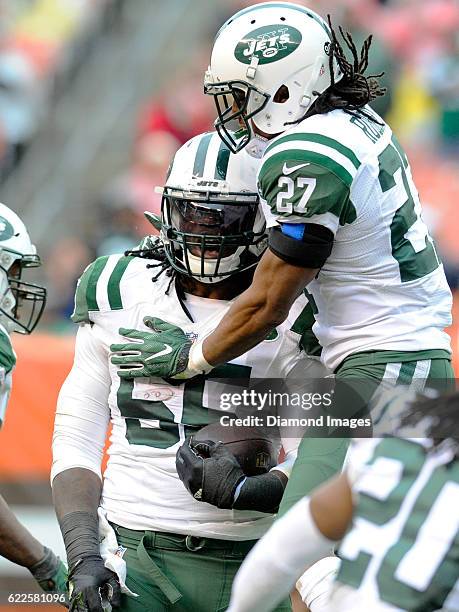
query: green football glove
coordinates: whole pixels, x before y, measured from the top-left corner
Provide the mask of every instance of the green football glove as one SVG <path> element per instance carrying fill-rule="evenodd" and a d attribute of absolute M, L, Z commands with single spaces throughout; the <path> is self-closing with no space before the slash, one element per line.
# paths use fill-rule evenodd
<path fill-rule="evenodd" d="M 111 345 L 111 363 L 120 367 L 118 371 L 120 378 L 128 379 L 140 377 L 158 377 L 162 378 L 185 379 L 210 371 L 211 366 L 202 358 L 201 345 L 193 347 L 193 343 L 180 327 L 166 322 L 154 317 L 145 317 L 143 323 L 153 331 L 145 332 L 133 329 L 120 328 L 119 333 L 124 336 L 135 340 L 135 342 Z M 190 362 L 192 347 L 198 358 Z"/>

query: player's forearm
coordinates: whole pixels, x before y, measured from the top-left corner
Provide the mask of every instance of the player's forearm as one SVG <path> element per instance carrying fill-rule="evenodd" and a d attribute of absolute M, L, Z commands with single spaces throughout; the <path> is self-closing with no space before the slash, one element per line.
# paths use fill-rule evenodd
<path fill-rule="evenodd" d="M 54 479 L 52 484 L 54 504 L 66 548 L 69 567 L 73 566 L 79 558 L 99 554 L 98 527 L 98 518 L 97 514 L 102 488 L 102 483 L 98 476 L 90 470 L 79 468 L 72 468 L 59 473 Z"/>
<path fill-rule="evenodd" d="M 270 331 L 284 320 L 288 316 L 289 308 L 278 308 L 274 310 L 267 302 L 263 303 L 252 297 L 251 293 L 247 292 L 238 298 L 213 333 L 205 339 L 203 346 L 203 353 L 206 360 L 213 365 L 227 362 L 246 352 L 264 340 Z"/>
<path fill-rule="evenodd" d="M 0 495 L 0 555 L 19 565 L 29 568 L 39 562 L 43 557 L 45 553 L 43 545 L 37 540 L 30 533 L 17 519 L 9 508 L 4 499 Z"/>
<path fill-rule="evenodd" d="M 287 318 L 290 308 L 295 300 L 317 273 L 316 269 L 307 269 L 288 264 L 268 250 L 263 256 L 258 266 L 251 286 L 237 298 L 215 331 L 205 339 L 202 349 L 205 360 L 212 365 L 216 365 L 229 361 L 246 352 L 261 342 L 272 329 L 283 322 Z"/>

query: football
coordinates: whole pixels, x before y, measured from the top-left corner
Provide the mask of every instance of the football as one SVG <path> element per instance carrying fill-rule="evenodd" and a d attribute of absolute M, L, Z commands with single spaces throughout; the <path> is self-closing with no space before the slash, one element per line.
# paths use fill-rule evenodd
<path fill-rule="evenodd" d="M 218 442 L 222 442 L 235 457 L 246 475 L 249 476 L 259 475 L 267 472 L 278 463 L 279 448 L 277 443 L 261 430 L 255 427 L 233 426 L 231 427 L 223 426 L 219 423 L 213 423 L 199 430 L 193 437 L 194 441 L 199 442 L 207 441 Z"/>

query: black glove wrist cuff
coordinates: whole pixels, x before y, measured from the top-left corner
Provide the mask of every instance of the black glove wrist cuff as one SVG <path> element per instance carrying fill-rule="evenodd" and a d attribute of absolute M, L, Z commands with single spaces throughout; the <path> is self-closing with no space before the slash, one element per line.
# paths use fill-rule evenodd
<path fill-rule="evenodd" d="M 81 559 L 91 556 L 96 556 L 100 557 L 98 523 L 97 515 L 87 512 L 77 511 L 66 515 L 60 520 L 60 525 L 67 554 L 69 568 L 72 568 Z"/>
<path fill-rule="evenodd" d="M 271 513 L 277 512 L 284 490 L 284 485 L 280 478 L 273 473 L 262 474 L 262 475 L 247 477 L 240 490 L 237 498 L 233 505 L 233 509 L 244 510 L 248 510 Z"/>

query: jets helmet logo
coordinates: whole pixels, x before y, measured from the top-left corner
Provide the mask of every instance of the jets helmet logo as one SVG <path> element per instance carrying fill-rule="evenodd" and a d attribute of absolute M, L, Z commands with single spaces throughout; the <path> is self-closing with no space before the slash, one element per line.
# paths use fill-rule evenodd
<path fill-rule="evenodd" d="M 13 227 L 9 221 L 3 217 L 0 216 L 0 240 L 7 240 L 13 236 L 14 232 Z"/>
<path fill-rule="evenodd" d="M 291 54 L 300 45 L 302 38 L 301 34 L 295 27 L 284 25 L 271 25 L 259 28 L 248 33 L 237 45 L 234 52 L 235 58 L 239 61 L 245 64 L 249 64 L 254 56 L 258 58 L 260 64 L 265 64 L 280 60 Z"/>

